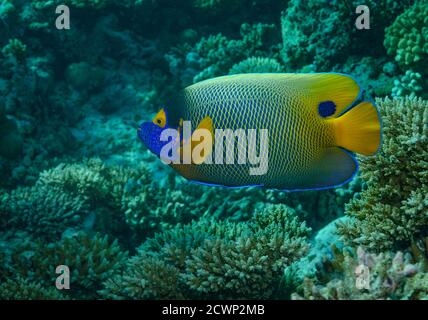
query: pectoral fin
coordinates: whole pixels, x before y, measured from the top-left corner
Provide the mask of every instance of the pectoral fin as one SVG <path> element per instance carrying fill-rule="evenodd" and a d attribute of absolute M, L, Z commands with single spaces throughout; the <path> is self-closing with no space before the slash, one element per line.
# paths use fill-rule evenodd
<path fill-rule="evenodd" d="M 198 126 L 193 132 L 191 137 L 191 141 L 184 141 L 180 147 L 179 154 L 181 155 L 185 152 L 187 144 L 191 143 L 192 164 L 200 164 L 206 161 L 208 157 L 210 157 L 212 153 L 214 142 L 214 125 L 212 120 L 208 115 L 202 119 Z"/>

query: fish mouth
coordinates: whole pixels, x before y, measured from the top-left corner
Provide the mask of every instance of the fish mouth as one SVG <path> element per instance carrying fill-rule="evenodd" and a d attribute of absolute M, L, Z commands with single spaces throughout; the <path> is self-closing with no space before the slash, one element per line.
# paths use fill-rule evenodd
<path fill-rule="evenodd" d="M 137 135 L 140 140 L 144 143 L 144 135 L 143 131 L 141 127 L 138 127 L 137 130 Z"/>

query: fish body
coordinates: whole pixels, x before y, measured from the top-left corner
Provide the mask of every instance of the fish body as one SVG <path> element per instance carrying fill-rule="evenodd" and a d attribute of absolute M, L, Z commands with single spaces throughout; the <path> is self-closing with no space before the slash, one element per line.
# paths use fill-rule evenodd
<path fill-rule="evenodd" d="M 248 186 L 260 186 L 285 190 L 302 190 L 331 188 L 349 181 L 357 171 L 358 165 L 351 151 L 369 155 L 376 151 L 380 143 L 380 120 L 374 105 L 366 101 L 351 108 L 361 93 L 359 85 L 351 77 L 340 74 L 330 73 L 326 74 L 247 74 L 226 76 L 203 81 L 183 89 L 183 105 L 176 110 L 175 119 L 187 120 L 197 125 L 207 117 L 212 121 L 213 129 L 230 129 L 235 132 L 242 129 L 247 133 L 251 129 L 257 132 L 265 129 L 268 133 L 268 154 L 259 158 L 268 169 L 263 175 L 250 174 L 251 163 L 238 163 L 239 152 L 246 149 L 248 159 L 249 150 L 245 148 L 249 141 L 248 134 L 243 141 L 238 139 L 234 147 L 234 163 L 172 164 L 173 168 L 189 180 L 209 184 L 233 187 Z M 212 153 L 216 154 L 216 146 L 214 142 Z"/>

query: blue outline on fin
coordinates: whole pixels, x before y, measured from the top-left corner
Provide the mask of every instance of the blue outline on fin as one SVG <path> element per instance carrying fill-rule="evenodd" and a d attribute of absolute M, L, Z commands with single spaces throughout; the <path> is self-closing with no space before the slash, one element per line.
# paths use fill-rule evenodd
<path fill-rule="evenodd" d="M 231 189 L 236 189 L 254 187 L 264 187 L 264 185 L 262 184 L 256 185 L 252 185 L 234 186 L 229 186 L 218 184 L 204 182 L 195 180 L 187 179 L 186 179 L 187 181 L 200 185 L 214 187 L 219 187 Z"/>
<path fill-rule="evenodd" d="M 383 142 L 383 134 L 382 136 L 383 128 L 383 122 L 379 109 L 378 109 L 374 99 L 371 97 L 361 102 L 367 102 L 372 103 L 377 113 L 380 125 L 380 140 L 379 145 L 377 149 L 373 155 L 370 156 L 372 156 L 376 155 L 381 149 Z"/>
<path fill-rule="evenodd" d="M 190 182 L 201 185 L 213 187 L 221 187 L 231 189 L 235 189 L 253 187 L 264 187 L 262 188 L 286 192 L 293 192 L 316 191 L 334 189 L 340 187 L 348 183 L 354 179 L 359 170 L 359 165 L 353 153 L 341 147 L 337 147 L 347 154 L 354 162 L 355 166 L 355 169 L 350 177 L 344 181 L 336 185 L 327 186 L 323 187 L 311 188 L 287 189 L 283 189 L 277 188 L 267 187 L 263 184 L 255 185 L 231 186 L 227 186 L 219 184 L 209 183 L 199 181 L 195 180 L 185 179 Z"/>
<path fill-rule="evenodd" d="M 359 170 L 359 166 L 358 162 L 355 158 L 354 154 L 351 152 L 341 147 L 337 147 L 347 154 L 354 162 L 356 167 L 354 171 L 350 177 L 346 180 L 336 185 L 334 185 L 323 187 L 314 188 L 300 189 L 276 189 L 285 192 L 295 192 L 312 191 L 325 190 L 337 188 L 342 186 L 348 183 L 352 180 L 353 180 Z"/>

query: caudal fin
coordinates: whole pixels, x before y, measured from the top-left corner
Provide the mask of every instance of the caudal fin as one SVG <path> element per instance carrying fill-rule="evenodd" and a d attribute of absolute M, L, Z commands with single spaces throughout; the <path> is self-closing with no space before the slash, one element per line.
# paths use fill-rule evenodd
<path fill-rule="evenodd" d="M 338 118 L 334 120 L 335 134 L 335 140 L 337 145 L 353 152 L 365 155 L 372 155 L 378 150 L 381 139 L 381 124 L 379 116 L 375 106 L 370 102 L 365 101 L 359 104 Z"/>

